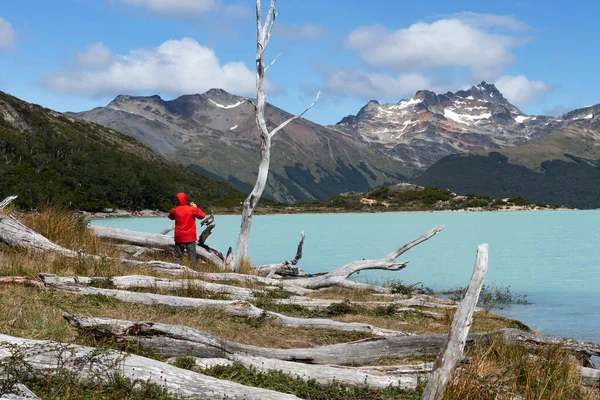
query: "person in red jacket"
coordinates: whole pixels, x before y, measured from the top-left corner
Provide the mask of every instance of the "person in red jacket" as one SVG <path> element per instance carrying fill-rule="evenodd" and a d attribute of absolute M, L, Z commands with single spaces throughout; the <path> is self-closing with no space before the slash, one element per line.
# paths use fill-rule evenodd
<path fill-rule="evenodd" d="M 177 264 L 181 263 L 184 251 L 187 251 L 190 261 L 190 267 L 197 270 L 196 243 L 196 223 L 195 219 L 202 219 L 206 216 L 201 209 L 197 207 L 195 203 L 192 202 L 188 204 L 187 196 L 183 193 L 177 193 L 176 198 L 177 202 L 177 206 L 171 209 L 168 218 L 175 221 L 175 230 L 174 234 L 175 246 L 175 259 Z"/>

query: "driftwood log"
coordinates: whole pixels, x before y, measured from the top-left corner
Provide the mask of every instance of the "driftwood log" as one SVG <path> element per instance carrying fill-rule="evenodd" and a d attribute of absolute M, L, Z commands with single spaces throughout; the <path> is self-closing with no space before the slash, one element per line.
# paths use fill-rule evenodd
<path fill-rule="evenodd" d="M 281 277 L 288 276 L 300 277 L 301 276 L 309 276 L 301 269 L 294 267 L 302 257 L 303 246 L 305 238 L 305 233 L 303 230 L 301 233 L 301 239 L 298 245 L 297 250 L 295 257 L 291 260 L 287 260 L 282 262 L 278 264 L 273 264 L 263 265 L 256 268 L 258 274 L 270 278 L 276 275 Z"/>
<path fill-rule="evenodd" d="M 200 369 L 204 369 L 219 365 L 230 365 L 239 364 L 248 369 L 253 369 L 260 372 L 280 371 L 287 375 L 305 380 L 313 380 L 320 384 L 326 385 L 337 382 L 349 387 L 367 387 L 373 389 L 384 389 L 391 386 L 396 386 L 406 389 L 416 389 L 421 374 L 417 372 L 411 372 L 383 375 L 365 372 L 349 367 L 306 364 L 297 362 L 285 361 L 263 357 L 247 356 L 232 354 L 224 358 L 195 358 L 196 366 Z"/>
<path fill-rule="evenodd" d="M 0 396 L 0 399 L 5 400 L 41 400 L 38 396 L 25 386 L 22 384 L 16 384 L 14 388 L 12 389 L 12 393 L 5 393 Z"/>
<path fill-rule="evenodd" d="M 443 230 L 444 226 L 438 226 L 380 259 L 355 261 L 340 267 L 330 272 L 311 277 L 292 279 L 285 279 L 281 281 L 286 287 L 288 284 L 309 289 L 316 289 L 334 286 L 339 286 L 357 289 L 367 289 L 381 293 L 390 293 L 391 289 L 375 285 L 366 284 L 347 279 L 352 275 L 363 270 L 380 270 L 397 271 L 406 267 L 407 262 L 395 262 L 396 258 L 411 248 L 427 240 Z M 164 248 L 172 245 L 172 240 L 164 235 L 138 232 L 116 228 L 101 226 L 96 226 L 92 228 L 99 237 L 137 245 Z M 159 262 L 149 262 L 145 264 L 154 269 L 160 269 L 174 273 L 191 271 L 189 268 L 181 266 L 175 267 L 169 263 Z M 212 253 L 211 255 L 215 259 L 210 261 L 221 266 L 226 264 Z M 261 282 L 260 277 L 246 278 L 247 279 Z M 206 255 L 210 253 L 198 246 Z M 133 260 L 131 265 L 137 265 Z"/>
<path fill-rule="evenodd" d="M 291 280 L 294 285 L 312 289 L 316 289 L 333 286 L 340 286 L 352 288 L 364 288 L 379 292 L 389 293 L 390 289 L 375 285 L 370 285 L 353 281 L 348 279 L 351 275 L 364 270 L 380 270 L 397 271 L 406 267 L 408 261 L 397 263 L 395 259 L 411 248 L 427 240 L 443 230 L 444 226 L 440 226 L 430 230 L 421 236 L 406 244 L 380 259 L 355 261 L 340 267 L 332 271 L 322 275 L 308 278 L 300 278 Z"/>
<path fill-rule="evenodd" d="M 49 370 L 61 367 L 71 369 L 84 379 L 94 379 L 101 382 L 107 382 L 110 378 L 110 372 L 119 373 L 128 378 L 151 382 L 159 385 L 170 392 L 187 398 L 220 399 L 226 398 L 239 399 L 273 400 L 284 399 L 298 399 L 295 396 L 273 391 L 245 386 L 232 382 L 209 377 L 196 372 L 178 368 L 165 363 L 144 357 L 113 351 L 107 352 L 101 356 L 107 367 L 106 373 L 98 373 L 98 364 L 91 365 L 89 360 L 98 354 L 97 349 L 89 347 L 63 344 L 42 340 L 23 339 L 0 334 L 0 342 L 21 347 L 26 361 L 34 368 L 38 370 Z M 11 356 L 11 350 L 7 347 L 0 347 L 0 360 Z"/>
<path fill-rule="evenodd" d="M 105 239 L 113 240 L 118 242 L 131 244 L 141 246 L 169 249 L 173 248 L 174 243 L 172 238 L 166 235 L 149 233 L 145 233 L 105 226 L 95 226 L 91 228 L 98 237 Z M 209 262 L 220 267 L 224 265 L 224 260 L 202 247 L 197 244 L 196 249 L 199 258 L 206 262 Z"/>
<path fill-rule="evenodd" d="M 370 308 L 393 306 L 416 307 L 421 307 L 443 309 L 453 309 L 457 307 L 456 302 L 446 299 L 441 299 L 426 295 L 415 295 L 408 299 L 395 299 L 388 301 L 372 301 L 352 302 L 352 304 L 358 305 Z M 287 304 L 300 305 L 311 309 L 318 308 L 324 308 L 340 302 L 342 300 L 320 299 L 316 299 L 298 296 L 293 296 L 287 299 L 272 299 L 273 303 L 278 304 Z"/>
<path fill-rule="evenodd" d="M 0 241 L 5 243 L 13 247 L 24 248 L 41 251 L 49 251 L 70 257 L 76 257 L 79 255 L 77 252 L 67 249 L 56 244 L 27 227 L 10 215 L 6 215 L 0 214 Z"/>
<path fill-rule="evenodd" d="M 443 394 L 447 385 L 455 371 L 463 356 L 463 352 L 473 317 L 473 313 L 476 307 L 488 266 L 488 244 L 478 246 L 475 267 L 466 292 L 464 298 L 460 303 L 456 312 L 449 332 L 447 341 L 437 358 L 422 397 L 422 400 L 433 400 L 443 398 Z"/>
<path fill-rule="evenodd" d="M 15 200 L 18 196 L 14 195 L 15 196 L 10 196 L 6 198 L 0 202 L 0 210 L 4 209 L 6 207 Z"/>
<path fill-rule="evenodd" d="M 54 275 L 40 274 L 40 279 L 50 288 L 76 294 L 87 295 L 101 295 L 114 298 L 125 302 L 152 305 L 162 305 L 175 308 L 185 308 L 218 311 L 230 316 L 250 318 L 270 318 L 278 321 L 285 326 L 306 328 L 327 329 L 343 331 L 361 332 L 384 337 L 391 336 L 408 335 L 404 332 L 380 328 L 368 324 L 344 322 L 321 318 L 300 318 L 287 316 L 282 314 L 263 310 L 245 301 L 205 299 L 163 295 L 157 294 L 98 288 L 68 284 L 56 280 Z"/>
<path fill-rule="evenodd" d="M 360 365 L 388 358 L 405 358 L 437 355 L 448 335 L 398 336 L 372 338 L 354 342 L 309 348 L 295 348 L 287 349 L 265 348 L 228 341 L 189 327 L 150 322 L 136 322 L 103 318 L 93 318 L 74 315 L 66 315 L 67 320 L 74 326 L 88 333 L 112 337 L 118 340 L 141 346 L 142 349 L 168 357 L 189 356 L 204 358 L 221 357 L 225 354 L 239 354 L 312 364 L 329 365 Z M 478 335 L 471 335 L 470 340 Z"/>

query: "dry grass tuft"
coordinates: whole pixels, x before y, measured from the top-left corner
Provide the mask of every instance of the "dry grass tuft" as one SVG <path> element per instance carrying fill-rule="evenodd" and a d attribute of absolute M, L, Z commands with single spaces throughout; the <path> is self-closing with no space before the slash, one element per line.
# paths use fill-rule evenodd
<path fill-rule="evenodd" d="M 582 386 L 579 365 L 569 353 L 556 346 L 547 346 L 532 354 L 524 346 L 506 344 L 501 336 L 494 338 L 483 338 L 475 343 L 466 355 L 470 360 L 459 369 L 452 385 L 447 388 L 443 398 L 449 400 L 463 400 L 473 399 L 482 400 L 521 398 L 525 400 L 539 400 L 543 399 L 554 400 L 568 399 L 573 400 L 584 400 L 600 399 L 599 392 L 590 392 Z"/>

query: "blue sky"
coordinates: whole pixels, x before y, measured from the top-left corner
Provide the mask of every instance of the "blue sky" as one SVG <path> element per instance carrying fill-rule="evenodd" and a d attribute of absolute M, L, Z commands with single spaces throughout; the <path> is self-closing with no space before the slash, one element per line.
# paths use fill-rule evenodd
<path fill-rule="evenodd" d="M 464 89 L 483 80 L 495 83 L 508 99 L 529 114 L 559 114 L 568 110 L 600 102 L 600 81 L 597 77 L 600 1 L 442 1 L 280 0 L 275 31 L 267 52 L 267 59 L 282 54 L 268 73 L 269 101 L 290 112 L 298 112 L 311 102 L 318 89 L 323 92 L 321 100 L 305 117 L 322 124 L 332 124 L 349 114 L 355 114 L 370 98 L 387 103 L 414 96 L 415 90 L 428 89 L 440 92 Z M 118 94 L 145 95 L 158 94 L 166 99 L 219 87 L 238 95 L 253 96 L 254 87 L 255 22 L 253 1 L 199 0 L 22 0 L 3 2 L 0 12 L 0 89 L 28 101 L 60 111 L 81 111 L 105 105 Z"/>

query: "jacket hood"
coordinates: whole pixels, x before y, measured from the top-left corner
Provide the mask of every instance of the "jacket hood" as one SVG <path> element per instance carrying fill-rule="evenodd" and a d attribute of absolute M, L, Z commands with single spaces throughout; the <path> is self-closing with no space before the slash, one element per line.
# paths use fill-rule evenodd
<path fill-rule="evenodd" d="M 177 193 L 176 195 L 177 205 L 186 205 L 188 204 L 188 200 L 186 194 L 184 193 Z"/>

